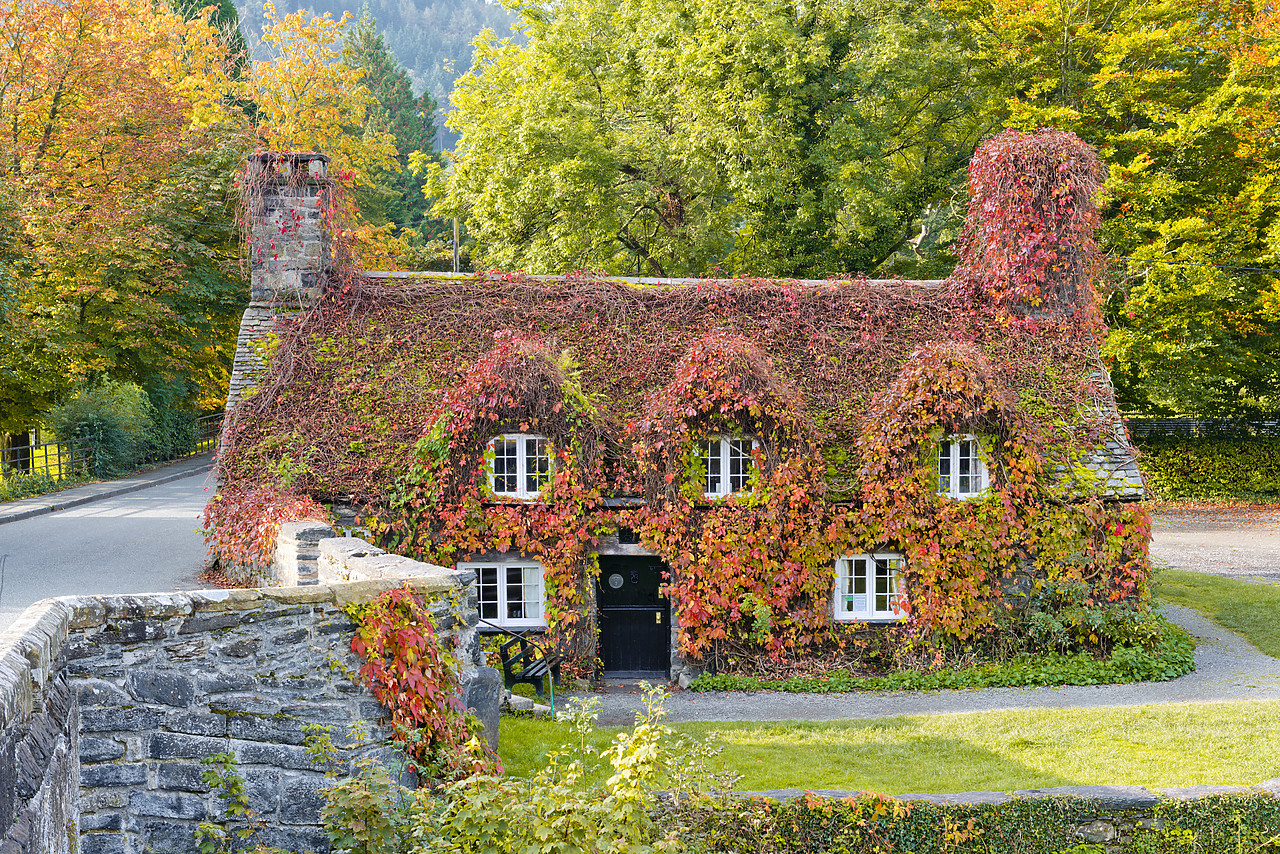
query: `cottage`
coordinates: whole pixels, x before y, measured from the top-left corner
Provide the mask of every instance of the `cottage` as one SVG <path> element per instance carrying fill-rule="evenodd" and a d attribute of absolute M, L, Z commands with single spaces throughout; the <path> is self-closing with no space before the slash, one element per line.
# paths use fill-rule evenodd
<path fill-rule="evenodd" d="M 394 551 L 476 572 L 482 617 L 496 630 L 547 632 L 579 670 L 689 678 L 704 667 L 739 667 L 866 647 L 885 625 L 926 644 L 1063 644 L 1063 609 L 1140 608 L 1145 596 L 1149 527 L 1143 486 L 1097 347 L 1103 331 L 1092 282 L 1099 262 L 1092 238 L 1101 168 L 1093 152 L 1069 134 L 1002 134 L 974 158 L 971 210 L 956 274 L 946 281 L 641 279 L 361 272 L 333 263 L 320 223 L 328 185 L 322 155 L 257 156 L 251 163 L 253 303 L 245 316 L 222 458 L 224 525 L 240 508 L 305 497 L 355 506 L 376 538 Z"/>

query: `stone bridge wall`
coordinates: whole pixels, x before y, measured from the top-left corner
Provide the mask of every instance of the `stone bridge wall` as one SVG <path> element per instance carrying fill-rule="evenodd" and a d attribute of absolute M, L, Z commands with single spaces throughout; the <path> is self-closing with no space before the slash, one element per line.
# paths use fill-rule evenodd
<path fill-rule="evenodd" d="M 365 601 L 405 581 L 388 579 L 299 587 L 47 600 L 30 608 L 0 639 L 0 827 L 6 828 L 0 854 L 130 854 L 195 851 L 194 832 L 200 821 L 222 817 L 222 803 L 201 780 L 204 756 L 233 753 L 246 780 L 250 804 L 267 822 L 264 841 L 291 850 L 327 850 L 319 816 L 324 770 L 303 748 L 304 724 L 331 725 L 344 770 L 361 757 L 389 758 L 384 708 L 350 679 L 359 664 L 350 650 L 353 625 L 341 609 L 348 603 Z M 409 581 L 436 600 L 435 615 L 442 634 L 461 640 L 469 696 L 487 698 L 493 709 L 477 709 L 496 726 L 497 673 L 476 666 L 474 585 L 456 571 L 438 570 Z M 369 730 L 369 744 L 355 745 L 349 736 L 353 723 Z"/>

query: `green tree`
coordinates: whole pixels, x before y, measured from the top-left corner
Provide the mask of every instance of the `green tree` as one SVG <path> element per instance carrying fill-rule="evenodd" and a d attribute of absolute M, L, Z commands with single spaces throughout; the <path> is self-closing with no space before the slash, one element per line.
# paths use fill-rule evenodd
<path fill-rule="evenodd" d="M 524 44 L 487 33 L 477 40 L 475 64 L 457 83 L 449 125 L 461 133 L 451 170 L 435 169 L 428 187 L 442 197 L 436 213 L 465 217 L 484 265 L 551 272 L 589 266 L 615 273 L 658 275 L 703 274 L 719 267 L 750 274 L 819 276 L 838 271 L 874 271 L 909 246 L 924 217 L 945 207 L 977 142 L 991 129 L 981 76 L 957 27 L 925 7 L 895 0 L 752 3 L 693 0 L 594 0 L 571 4 L 524 4 L 519 8 Z"/>
<path fill-rule="evenodd" d="M 366 115 L 365 130 L 391 134 L 395 141 L 396 164 L 378 172 L 373 186 L 359 194 L 362 213 L 374 225 L 394 224 L 398 232 L 407 226 L 418 226 L 426 216 L 427 206 L 419 181 L 410 165 L 410 157 L 431 156 L 436 140 L 436 102 L 428 92 L 415 96 L 408 72 L 388 49 L 367 4 L 344 41 L 344 63 L 363 71 L 362 82 L 369 90 L 376 102 Z"/>
<path fill-rule="evenodd" d="M 1280 254 L 1280 203 L 1273 189 L 1280 167 L 1280 144 L 1273 133 L 1280 115 L 1276 13 L 1259 4 L 1214 0 L 1122 0 L 1100 5 L 1081 0 L 1042 3 L 1007 0 L 955 0 L 945 11 L 968 31 L 1004 100 L 1009 123 L 1027 131 L 1047 125 L 1073 131 L 1098 148 L 1109 169 L 1100 242 L 1112 257 L 1113 290 L 1105 304 L 1111 332 L 1104 349 L 1123 407 L 1152 414 L 1255 415 L 1280 413 L 1280 294 L 1277 276 L 1221 267 L 1276 267 Z"/>

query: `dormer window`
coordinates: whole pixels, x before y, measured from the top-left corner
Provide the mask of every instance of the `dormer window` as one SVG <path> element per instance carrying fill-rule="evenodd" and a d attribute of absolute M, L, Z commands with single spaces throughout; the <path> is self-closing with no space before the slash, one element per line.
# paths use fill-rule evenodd
<path fill-rule="evenodd" d="M 491 455 L 490 486 L 495 496 L 526 499 L 536 498 L 551 479 L 552 468 L 550 454 L 550 444 L 545 437 L 525 434 L 502 434 L 491 440 L 488 451 Z"/>
<path fill-rule="evenodd" d="M 975 435 L 957 435 L 945 438 L 940 444 L 937 458 L 938 494 L 958 499 L 965 499 L 977 496 L 987 488 L 988 480 L 981 442 Z"/>
<path fill-rule="evenodd" d="M 705 471 L 704 494 L 708 497 L 722 497 L 747 489 L 754 464 L 752 450 L 755 444 L 754 440 L 730 437 L 714 437 L 700 443 L 699 450 Z"/>

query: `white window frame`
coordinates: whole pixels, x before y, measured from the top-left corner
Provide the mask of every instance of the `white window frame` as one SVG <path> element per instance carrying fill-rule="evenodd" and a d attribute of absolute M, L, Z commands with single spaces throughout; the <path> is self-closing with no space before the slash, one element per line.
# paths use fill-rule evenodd
<path fill-rule="evenodd" d="M 476 575 L 479 613 L 481 618 L 502 628 L 546 628 L 545 599 L 542 566 L 535 561 L 512 559 L 505 560 L 458 562 L 456 569 L 474 571 Z M 512 599 L 513 586 L 520 585 L 520 597 Z M 513 573 L 520 573 L 518 582 L 513 577 Z"/>
<path fill-rule="evenodd" d="M 836 559 L 833 610 L 835 621 L 842 622 L 896 621 L 905 619 L 906 611 L 896 606 L 906 599 L 901 580 L 901 570 L 906 563 L 901 553 L 884 552 L 871 554 L 857 554 Z"/>
<path fill-rule="evenodd" d="M 736 436 L 718 435 L 699 440 L 697 451 L 703 466 L 703 494 L 709 498 L 722 498 L 738 492 L 749 491 L 750 477 L 755 468 L 754 450 L 758 445 L 757 440 Z M 714 477 L 719 481 L 714 490 L 709 488 Z M 741 470 L 735 474 L 733 470 L 736 461 Z M 734 489 L 734 480 L 739 482 Z M 712 469 L 719 469 L 714 474 Z"/>
<path fill-rule="evenodd" d="M 980 438 L 972 434 L 956 434 L 945 437 L 939 444 L 934 463 L 938 494 L 959 500 L 965 500 L 980 496 L 987 490 L 989 483 L 986 450 Z"/>
<path fill-rule="evenodd" d="M 554 470 L 552 446 L 549 439 L 541 435 L 524 433 L 503 433 L 492 438 L 487 446 L 486 456 L 489 486 L 495 496 L 505 498 L 531 499 L 539 496 L 543 487 L 550 482 Z M 499 477 L 509 476 L 510 472 L 498 473 L 499 462 L 496 445 L 499 441 L 514 442 L 516 446 L 515 465 L 516 490 L 499 489 Z M 545 461 L 545 469 L 539 478 L 536 471 L 530 472 L 539 461 Z M 534 443 L 535 450 L 532 454 L 528 443 Z M 504 455 L 504 459 L 513 459 Z M 531 473 L 534 479 L 531 484 Z"/>

